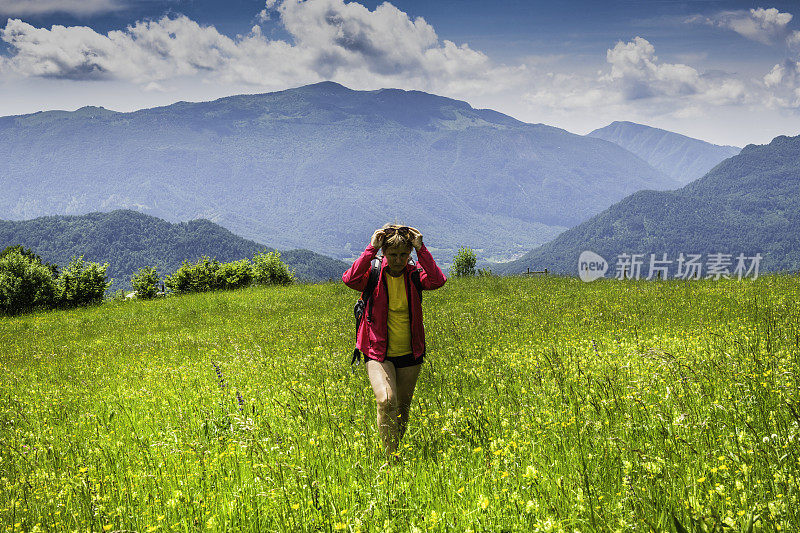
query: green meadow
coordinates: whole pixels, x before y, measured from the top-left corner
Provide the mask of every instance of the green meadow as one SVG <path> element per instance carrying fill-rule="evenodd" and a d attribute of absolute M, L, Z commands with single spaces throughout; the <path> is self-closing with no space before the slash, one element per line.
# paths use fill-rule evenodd
<path fill-rule="evenodd" d="M 395 463 L 386 466 L 376 430 L 375 403 L 363 366 L 349 366 L 355 335 L 351 309 L 358 294 L 339 283 L 252 288 L 144 301 L 108 302 L 92 307 L 0 318 L 0 527 L 2 531 L 324 531 L 328 532 L 671 531 L 800 531 L 800 393 L 800 277 L 769 275 L 756 280 L 644 281 L 600 280 L 590 284 L 561 277 L 450 279 L 443 288 L 423 295 L 428 352 L 412 406 L 410 424 Z"/>

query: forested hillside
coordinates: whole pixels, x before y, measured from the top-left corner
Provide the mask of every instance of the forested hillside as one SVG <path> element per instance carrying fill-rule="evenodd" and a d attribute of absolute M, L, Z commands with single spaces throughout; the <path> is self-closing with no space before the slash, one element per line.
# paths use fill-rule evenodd
<path fill-rule="evenodd" d="M 760 265 L 762 271 L 800 271 L 800 137 L 779 136 L 767 145 L 749 145 L 738 155 L 724 161 L 702 178 L 678 190 L 669 192 L 643 191 L 633 194 L 591 219 L 568 231 L 516 261 L 494 266 L 494 270 L 505 273 L 524 272 L 527 268 L 536 269 L 548 268 L 553 271 L 578 274 L 578 257 L 583 250 L 592 250 L 611 262 L 620 253 L 668 254 L 669 259 L 676 259 L 679 254 L 743 253 L 750 257 L 759 252 L 764 258 Z"/>
<path fill-rule="evenodd" d="M 194 261 L 204 255 L 215 257 L 222 262 L 254 257 L 255 251 L 274 250 L 254 241 L 244 239 L 208 220 L 195 220 L 174 224 L 158 218 L 129 210 L 119 210 L 106 213 L 96 212 L 81 216 L 47 216 L 25 221 L 0 221 L 0 249 L 10 245 L 19 244 L 32 249 L 46 261 L 64 266 L 73 255 L 84 255 L 85 260 L 109 264 L 107 274 L 116 280 L 112 288 L 128 287 L 131 275 L 142 266 L 155 266 L 162 277 L 175 271 L 184 260 Z M 298 279 L 308 281 L 338 279 L 348 266 L 343 262 L 302 249 L 281 251 L 281 258 L 289 267 L 294 269 Z"/>

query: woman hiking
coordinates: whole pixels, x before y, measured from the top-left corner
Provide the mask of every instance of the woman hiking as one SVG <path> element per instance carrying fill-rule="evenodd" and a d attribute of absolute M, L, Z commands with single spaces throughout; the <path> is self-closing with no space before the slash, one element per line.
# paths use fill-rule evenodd
<path fill-rule="evenodd" d="M 370 244 L 342 277 L 346 286 L 364 292 L 368 282 L 372 261 L 381 247 L 383 254 L 376 286 L 357 334 L 357 348 L 365 355 L 365 366 L 376 399 L 378 430 L 388 457 L 395 453 L 408 424 L 410 405 L 425 353 L 425 344 L 420 290 L 434 290 L 444 285 L 446 278 L 423 243 L 422 234 L 415 228 L 393 224 L 388 224 L 373 233 Z M 415 266 L 409 263 L 412 248 L 416 250 L 419 263 Z"/>

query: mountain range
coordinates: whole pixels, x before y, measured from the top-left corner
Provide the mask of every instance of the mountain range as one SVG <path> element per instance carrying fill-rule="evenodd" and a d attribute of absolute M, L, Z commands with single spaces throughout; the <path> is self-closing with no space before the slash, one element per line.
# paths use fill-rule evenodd
<path fill-rule="evenodd" d="M 0 251 L 8 246 L 19 244 L 31 249 L 45 261 L 62 266 L 67 264 L 72 256 L 84 255 L 84 260 L 108 264 L 107 277 L 115 279 L 112 289 L 129 288 L 131 275 L 142 266 L 155 266 L 161 277 L 175 272 L 184 260 L 193 262 L 205 255 L 226 262 L 247 258 L 251 259 L 256 251 L 274 251 L 254 241 L 243 239 L 217 224 L 202 219 L 176 224 L 132 210 L 117 210 L 110 212 L 95 212 L 80 216 L 49 216 L 23 221 L 0 221 Z M 299 280 L 307 281 L 338 280 L 349 264 L 305 250 L 281 251 L 281 260 L 294 270 Z"/>
<path fill-rule="evenodd" d="M 515 273 L 546 268 L 557 273 L 578 274 L 578 259 L 584 250 L 594 251 L 612 265 L 620 254 L 643 253 L 647 261 L 653 253 L 657 259 L 677 260 L 681 254 L 700 254 L 704 260 L 711 254 L 731 254 L 733 262 L 739 253 L 751 258 L 761 254 L 760 271 L 800 271 L 800 137 L 779 136 L 766 145 L 747 145 L 739 154 L 720 163 L 704 176 L 675 191 L 660 192 L 647 190 L 635 193 L 517 260 L 491 267 L 498 273 Z"/>
<path fill-rule="evenodd" d="M 679 181 L 682 186 L 701 177 L 722 161 L 739 153 L 742 149 L 732 146 L 720 146 L 665 130 L 625 121 L 615 121 L 607 126 L 590 132 L 588 136 L 602 139 L 615 143 L 636 155 L 658 170 Z"/>
<path fill-rule="evenodd" d="M 301 248 L 343 259 L 359 255 L 376 227 L 395 221 L 419 227 L 437 259 L 447 261 L 460 246 L 471 246 L 484 260 L 516 257 L 597 213 L 630 194 L 643 189 L 664 190 L 679 188 L 680 182 L 612 142 L 541 124 L 527 124 L 492 110 L 474 109 L 468 103 L 421 92 L 390 89 L 354 91 L 330 81 L 273 93 L 231 96 L 210 102 L 180 103 L 125 114 L 91 106 L 73 112 L 53 111 L 0 118 L 0 219 L 22 220 L 47 215 L 77 215 L 128 208 L 176 222 L 204 217 L 239 235 L 280 248 Z"/>

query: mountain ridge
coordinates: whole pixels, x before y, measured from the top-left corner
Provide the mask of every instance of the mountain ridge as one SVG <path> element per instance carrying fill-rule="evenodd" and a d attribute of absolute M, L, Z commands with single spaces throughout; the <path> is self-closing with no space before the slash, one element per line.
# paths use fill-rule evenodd
<path fill-rule="evenodd" d="M 388 221 L 397 220 L 420 228 L 443 259 L 451 258 L 462 244 L 481 250 L 484 258 L 514 256 L 544 242 L 637 189 L 676 189 L 677 182 L 617 145 L 542 124 L 527 124 L 492 110 L 476 110 L 465 102 L 422 92 L 393 89 L 355 91 L 334 83 L 324 83 L 271 93 L 227 96 L 210 102 L 182 103 L 124 113 L 90 107 L 77 112 L 45 112 L 2 119 L 0 130 L 0 185 L 8 194 L 0 200 L 2 218 L 19 220 L 54 214 L 73 214 L 131 208 L 172 221 L 207 218 L 247 238 L 282 248 L 306 248 L 338 258 L 351 258 L 361 251 L 371 232 Z"/>
<path fill-rule="evenodd" d="M 518 260 L 492 267 L 500 273 L 522 272 L 527 268 L 546 268 L 557 273 L 576 274 L 579 254 L 585 250 L 592 250 L 607 259 L 621 253 L 668 254 L 674 258 L 680 253 L 744 253 L 749 256 L 759 253 L 763 256 L 762 271 L 800 271 L 800 137 L 778 136 L 766 145 L 748 145 L 737 155 L 721 162 L 701 178 L 675 191 L 639 191 L 614 204 L 599 214 L 560 235 L 552 241 L 530 252 Z"/>
<path fill-rule="evenodd" d="M 604 139 L 615 143 L 638 156 L 655 168 L 674 178 L 684 185 L 704 175 L 720 162 L 739 153 L 741 149 L 737 147 L 716 145 L 702 140 L 665 130 L 627 121 L 615 121 L 608 125 L 590 132 L 587 136 Z"/>

